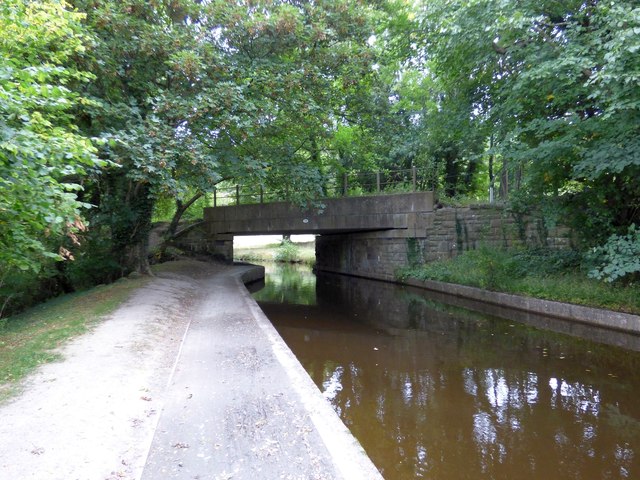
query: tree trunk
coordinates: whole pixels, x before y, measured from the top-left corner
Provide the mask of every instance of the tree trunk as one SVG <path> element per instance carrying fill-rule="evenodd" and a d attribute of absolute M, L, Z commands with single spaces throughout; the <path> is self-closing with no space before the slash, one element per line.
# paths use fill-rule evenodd
<path fill-rule="evenodd" d="M 467 193 L 471 190 L 471 186 L 474 178 L 476 174 L 478 166 L 478 160 L 474 159 L 470 159 L 465 172 L 464 179 L 464 185 L 465 193 Z"/>
<path fill-rule="evenodd" d="M 495 135 L 491 134 L 489 148 L 490 146 L 491 153 L 488 160 L 489 180 L 489 199 L 490 203 L 494 203 L 494 161 L 495 157 L 493 152 L 494 142 L 494 136 Z"/>
<path fill-rule="evenodd" d="M 500 175 L 500 182 L 499 195 L 502 200 L 508 200 L 509 184 L 508 161 L 505 157 L 503 159 L 502 167 Z"/>
<path fill-rule="evenodd" d="M 134 272 L 145 275 L 152 275 L 148 259 L 148 238 L 146 239 L 140 239 L 133 244 L 127 245 L 121 257 L 122 270 L 124 274 Z"/>
<path fill-rule="evenodd" d="M 168 244 L 175 236 L 181 219 L 184 214 L 197 200 L 203 196 L 203 192 L 198 192 L 190 198 L 187 202 L 183 202 L 178 198 L 176 198 L 176 211 L 174 214 L 169 226 L 163 236 L 163 240 L 160 246 L 159 253 L 160 259 L 164 258 Z"/>
<path fill-rule="evenodd" d="M 143 274 L 151 274 L 147 257 L 149 233 L 151 229 L 151 221 L 154 201 L 150 193 L 149 184 L 141 182 L 134 182 L 121 174 L 113 174 L 105 178 L 107 194 L 101 207 L 109 219 L 112 239 L 112 253 L 119 263 L 122 276 L 134 271 Z"/>
<path fill-rule="evenodd" d="M 445 163 L 445 175 L 444 182 L 445 194 L 449 197 L 455 197 L 458 192 L 458 184 L 460 173 L 460 169 L 458 161 L 458 152 L 456 147 L 452 145 L 448 145 L 444 147 L 442 153 Z"/>

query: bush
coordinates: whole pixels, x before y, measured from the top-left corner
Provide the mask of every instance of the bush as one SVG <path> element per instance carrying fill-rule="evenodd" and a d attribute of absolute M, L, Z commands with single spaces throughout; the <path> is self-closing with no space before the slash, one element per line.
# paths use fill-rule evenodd
<path fill-rule="evenodd" d="M 640 313 L 640 284 L 612 285 L 587 277 L 586 272 L 589 271 L 588 259 L 579 252 L 570 250 L 528 249 L 514 250 L 492 249 L 483 246 L 477 250 L 467 251 L 454 258 L 406 268 L 398 272 L 400 279 L 413 278 L 421 280 L 433 280 L 459 284 L 559 301 L 604 308 L 636 314 Z M 624 256 L 619 254 L 617 268 L 628 271 L 633 264 L 637 267 L 640 250 L 634 250 L 638 245 L 627 236 L 622 238 Z M 631 233 L 637 234 L 634 227 Z M 632 275 L 638 276 L 637 270 Z"/>
<path fill-rule="evenodd" d="M 0 318 L 14 315 L 32 306 L 60 293 L 61 289 L 59 284 L 56 280 L 56 271 L 52 265 L 46 264 L 39 273 L 15 269 L 3 271 L 0 280 Z"/>
<path fill-rule="evenodd" d="M 583 263 L 583 257 L 579 252 L 571 250 L 553 250 L 545 248 L 514 250 L 499 249 L 483 246 L 475 250 L 466 251 L 453 259 L 428 263 L 422 267 L 401 273 L 401 275 L 436 280 L 453 283 L 462 283 L 492 290 L 506 290 L 514 279 L 520 279 L 533 275 L 541 277 L 566 273 L 579 270 Z"/>
<path fill-rule="evenodd" d="M 593 269 L 589 272 L 589 276 L 593 278 L 611 283 L 617 280 L 622 280 L 631 281 L 639 277 L 640 271 L 640 232 L 634 224 L 629 227 L 627 235 L 612 235 L 602 247 L 596 247 L 593 251 L 594 257 L 598 260 L 599 266 Z"/>
<path fill-rule="evenodd" d="M 109 284 L 122 276 L 122 268 L 115 257 L 112 251 L 111 243 L 108 232 L 103 232 L 97 232 L 85 239 L 81 247 L 77 248 L 75 252 L 75 260 L 68 262 L 65 266 L 65 273 L 75 290 L 84 290 L 99 284 Z"/>
<path fill-rule="evenodd" d="M 518 251 L 513 254 L 514 272 L 518 277 L 524 277 L 531 274 L 543 276 L 566 273 L 568 271 L 575 271 L 581 269 L 584 262 L 584 255 L 575 250 L 553 250 L 546 248 L 535 248 Z"/>
<path fill-rule="evenodd" d="M 292 263 L 300 261 L 300 256 L 299 247 L 289 240 L 284 239 L 278 247 L 275 256 L 275 261 L 280 262 Z"/>

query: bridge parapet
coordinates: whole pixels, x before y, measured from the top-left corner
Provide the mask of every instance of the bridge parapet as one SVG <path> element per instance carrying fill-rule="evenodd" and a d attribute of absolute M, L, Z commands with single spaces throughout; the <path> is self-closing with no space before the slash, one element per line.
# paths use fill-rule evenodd
<path fill-rule="evenodd" d="M 433 192 L 415 192 L 411 193 L 355 197 L 349 197 L 325 199 L 318 202 L 323 206 L 305 210 L 293 204 L 286 202 L 206 208 L 204 212 L 204 219 L 209 236 L 215 237 L 221 234 L 240 235 L 270 234 L 335 233 L 399 229 L 406 229 L 416 224 L 416 219 L 420 214 L 433 211 Z"/>

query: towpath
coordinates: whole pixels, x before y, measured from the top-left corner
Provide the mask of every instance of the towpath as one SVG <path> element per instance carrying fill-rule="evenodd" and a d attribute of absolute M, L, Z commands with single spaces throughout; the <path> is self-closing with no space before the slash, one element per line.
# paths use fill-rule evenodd
<path fill-rule="evenodd" d="M 43 366 L 26 381 L 23 394 L 0 407 L 0 478 L 49 480 L 182 479 L 381 479 L 379 474 L 242 285 L 242 277 L 256 273 L 248 267 L 228 267 L 190 261 L 176 263 L 152 280 L 104 322 L 63 349 L 64 361 Z"/>

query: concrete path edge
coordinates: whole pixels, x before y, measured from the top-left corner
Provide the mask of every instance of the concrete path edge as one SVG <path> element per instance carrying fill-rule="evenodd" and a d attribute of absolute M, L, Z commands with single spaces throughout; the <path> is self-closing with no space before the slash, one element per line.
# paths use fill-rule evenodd
<path fill-rule="evenodd" d="M 235 275 L 239 286 L 238 290 L 243 297 L 249 309 L 260 327 L 269 339 L 275 356 L 287 372 L 293 386 L 301 398 L 310 417 L 331 456 L 337 471 L 341 473 L 344 479 L 355 480 L 383 480 L 382 476 L 370 459 L 361 445 L 344 424 L 309 376 L 304 368 L 273 326 L 246 288 L 244 284 L 264 278 L 264 267 L 248 265 L 243 268 L 239 268 Z"/>

